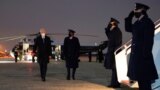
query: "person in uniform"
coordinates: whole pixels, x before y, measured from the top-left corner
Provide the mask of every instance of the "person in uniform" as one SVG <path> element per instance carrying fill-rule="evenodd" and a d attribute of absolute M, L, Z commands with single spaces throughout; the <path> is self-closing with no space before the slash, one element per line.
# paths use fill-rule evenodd
<path fill-rule="evenodd" d="M 120 84 L 117 79 L 117 75 L 115 63 L 115 58 L 114 54 L 115 50 L 119 48 L 122 44 L 122 34 L 118 26 L 119 22 L 119 21 L 113 18 L 112 17 L 107 27 L 106 29 L 105 27 L 105 32 L 108 38 L 108 48 L 105 58 L 104 65 L 106 69 L 112 69 L 112 74 L 110 86 L 109 84 L 108 87 L 119 88 L 120 86 Z"/>
<path fill-rule="evenodd" d="M 148 11 L 150 7 L 146 5 L 140 3 L 136 3 L 136 6 L 134 10 L 132 11 L 131 12 L 127 18 L 125 18 L 125 30 L 128 32 L 132 33 L 132 38 L 131 53 L 129 63 L 128 74 L 127 72 L 128 77 L 132 80 L 134 80 L 138 81 L 139 89 L 140 90 L 151 90 L 151 85 L 152 81 L 153 81 L 158 78 L 157 72 L 156 69 L 153 58 L 152 51 L 153 44 L 154 39 L 154 35 L 155 27 L 153 21 L 148 17 L 147 12 Z M 137 19 L 134 24 L 133 23 L 132 25 L 133 17 L 137 18 Z"/>
<path fill-rule="evenodd" d="M 74 30 L 69 29 L 69 36 L 64 39 L 64 52 L 66 64 L 67 72 L 67 80 L 70 80 L 70 69 L 74 69 L 72 71 L 72 79 L 75 80 L 75 75 L 76 69 L 77 69 L 79 65 L 78 66 L 79 60 L 78 61 L 79 56 L 80 46 L 79 39 L 78 38 L 74 36 L 75 32 Z"/>
<path fill-rule="evenodd" d="M 13 49 L 12 51 L 14 52 L 15 62 L 16 64 L 18 60 L 18 45 L 16 45 Z"/>
<path fill-rule="evenodd" d="M 101 62 L 105 59 L 104 58 L 103 52 L 101 48 L 99 48 L 98 51 L 98 57 L 99 63 L 103 63 Z"/>
<path fill-rule="evenodd" d="M 50 59 L 52 54 L 51 43 L 50 37 L 46 36 L 46 29 L 45 28 L 41 28 L 40 31 L 40 35 L 36 37 L 34 46 L 33 51 L 35 54 L 36 52 L 38 63 L 39 63 L 41 76 L 42 81 L 46 81 L 46 77 L 47 67 L 48 62 L 49 64 L 49 59 Z"/>

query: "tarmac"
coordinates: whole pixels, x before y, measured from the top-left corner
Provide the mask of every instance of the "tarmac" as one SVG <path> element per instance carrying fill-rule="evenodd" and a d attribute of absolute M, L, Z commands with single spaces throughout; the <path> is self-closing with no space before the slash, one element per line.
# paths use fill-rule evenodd
<path fill-rule="evenodd" d="M 111 76 L 111 72 L 110 70 L 106 70 L 103 66 L 103 63 L 99 63 L 95 61 L 89 62 L 84 60 L 79 63 L 79 68 L 77 69 L 76 76 L 76 80 L 66 80 L 66 73 L 65 62 L 61 60 L 59 61 L 51 60 L 49 64 L 48 65 L 48 69 L 47 73 L 46 80 L 45 82 L 42 82 L 40 76 L 39 67 L 38 63 L 34 63 L 26 61 L 19 61 L 18 63 L 14 63 L 14 60 L 12 59 L 0 59 L 0 90 L 135 90 L 137 89 L 132 89 L 122 85 L 122 87 L 120 88 L 115 89 L 113 88 L 108 88 L 107 85 L 109 85 Z"/>

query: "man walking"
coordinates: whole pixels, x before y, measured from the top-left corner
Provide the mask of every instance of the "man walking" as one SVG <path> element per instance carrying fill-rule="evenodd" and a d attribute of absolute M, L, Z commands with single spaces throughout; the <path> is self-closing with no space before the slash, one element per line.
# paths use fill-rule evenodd
<path fill-rule="evenodd" d="M 46 77 L 45 79 L 47 70 L 47 65 L 49 62 L 49 60 L 51 57 L 52 52 L 51 47 L 51 42 L 50 37 L 46 36 L 46 29 L 45 28 L 41 28 L 40 31 L 40 35 L 36 37 L 38 38 L 35 39 L 35 42 L 33 52 L 36 53 L 38 61 L 40 68 L 41 77 L 42 81 L 46 81 Z"/>

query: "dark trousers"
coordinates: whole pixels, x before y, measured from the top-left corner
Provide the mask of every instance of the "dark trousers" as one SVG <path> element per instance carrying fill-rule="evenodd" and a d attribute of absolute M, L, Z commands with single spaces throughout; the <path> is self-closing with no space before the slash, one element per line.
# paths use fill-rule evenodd
<path fill-rule="evenodd" d="M 40 62 L 39 64 L 40 68 L 40 72 L 42 80 L 43 79 L 45 79 L 47 70 L 47 64 L 49 63 L 45 62 Z"/>
<path fill-rule="evenodd" d="M 120 83 L 118 81 L 116 68 L 114 67 L 113 66 L 112 71 L 111 82 L 111 86 L 120 86 Z"/>
<path fill-rule="evenodd" d="M 15 62 L 17 62 L 17 60 L 18 56 L 15 56 Z"/>
<path fill-rule="evenodd" d="M 75 79 L 75 76 L 76 68 L 72 68 L 73 69 L 72 72 L 72 79 Z M 70 72 L 71 68 L 68 68 L 67 69 L 67 79 L 70 79 Z"/>
<path fill-rule="evenodd" d="M 34 64 L 35 60 L 35 56 L 32 56 L 32 61 Z"/>
<path fill-rule="evenodd" d="M 151 87 L 151 81 L 145 80 L 140 80 L 138 81 L 139 89 L 140 90 L 152 90 Z"/>

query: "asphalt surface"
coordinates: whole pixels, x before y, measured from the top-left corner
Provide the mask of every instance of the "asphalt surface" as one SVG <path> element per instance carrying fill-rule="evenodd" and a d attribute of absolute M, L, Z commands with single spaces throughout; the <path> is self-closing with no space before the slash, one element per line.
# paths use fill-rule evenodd
<path fill-rule="evenodd" d="M 103 66 L 103 63 L 100 63 L 93 61 L 94 62 L 82 61 L 79 63 L 79 68 L 77 69 L 76 76 L 76 80 L 66 80 L 66 73 L 65 62 L 63 61 L 57 61 L 51 60 L 51 61 L 48 65 L 48 70 L 46 80 L 46 82 L 42 82 L 40 76 L 39 69 L 39 65 L 36 63 L 29 62 L 25 61 L 20 61 L 17 63 L 13 63 L 15 62 L 11 59 L 0 59 L 0 90 L 135 90 L 126 87 L 122 85 L 122 88 L 118 88 L 116 89 L 112 88 L 108 88 L 107 85 L 109 85 L 110 82 L 111 72 L 110 70 L 106 70 Z"/>

